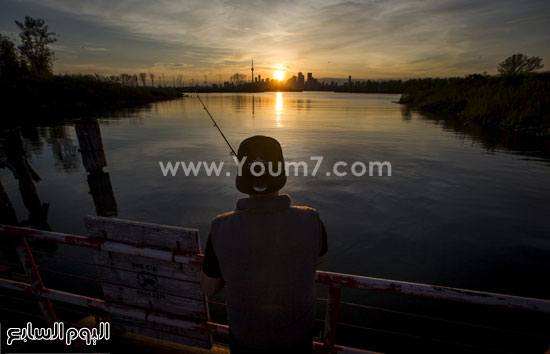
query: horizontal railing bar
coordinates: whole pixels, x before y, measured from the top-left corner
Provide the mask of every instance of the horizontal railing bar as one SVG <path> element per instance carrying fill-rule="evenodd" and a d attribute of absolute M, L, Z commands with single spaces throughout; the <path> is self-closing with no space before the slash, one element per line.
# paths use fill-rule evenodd
<path fill-rule="evenodd" d="M 82 236 L 25 228 L 17 227 L 6 225 L 0 225 L 0 235 L 9 235 L 22 237 L 71 245 L 105 251 L 114 252 L 172 262 L 196 265 L 201 265 L 202 261 L 203 255 L 186 253 L 187 252 L 165 250 L 149 247 L 138 246 L 96 238 L 90 238 Z"/>
<path fill-rule="evenodd" d="M 353 275 L 336 273 L 321 271 L 317 271 L 316 278 L 316 282 L 335 286 L 398 294 L 426 298 L 445 300 L 450 301 L 509 308 L 546 313 L 550 313 L 550 300 L 539 299 L 485 292 L 455 288 L 424 284 Z"/>
<path fill-rule="evenodd" d="M 532 311 L 546 313 L 550 313 L 550 300 L 538 299 L 455 288 L 361 276 L 321 271 L 316 272 L 316 282 L 337 287 L 351 288 L 405 295 L 426 298 L 499 307 Z M 147 247 L 142 247 L 111 241 L 68 234 L 4 225 L 0 225 L 0 235 L 11 235 L 49 241 L 107 251 L 115 252 L 178 263 L 200 265 L 203 259 L 203 255 L 186 253 L 179 251 L 170 251 Z"/>
<path fill-rule="evenodd" d="M 199 331 L 221 336 L 226 338 L 229 334 L 229 326 L 210 322 L 202 322 L 189 319 L 183 319 L 176 316 L 160 313 L 148 311 L 144 309 L 130 307 L 116 304 L 108 303 L 104 300 L 56 290 L 45 288 L 38 294 L 42 298 L 65 303 L 107 313 L 131 318 L 142 321 L 147 321 L 158 324 L 172 326 L 193 331 Z M 0 278 L 0 288 L 28 293 L 32 293 L 31 285 L 24 283 Z"/>

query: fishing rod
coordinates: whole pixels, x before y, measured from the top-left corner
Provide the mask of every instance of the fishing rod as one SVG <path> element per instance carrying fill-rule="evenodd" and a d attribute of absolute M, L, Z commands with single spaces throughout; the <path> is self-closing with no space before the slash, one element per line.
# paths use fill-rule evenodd
<path fill-rule="evenodd" d="M 237 156 L 237 155 L 222 131 L 216 122 L 204 103 L 200 97 L 197 90 L 196 91 L 196 87 L 194 87 L 195 92 L 197 97 L 210 118 L 212 120 L 214 127 L 216 127 L 219 132 L 229 147 L 231 151 L 229 156 Z"/>

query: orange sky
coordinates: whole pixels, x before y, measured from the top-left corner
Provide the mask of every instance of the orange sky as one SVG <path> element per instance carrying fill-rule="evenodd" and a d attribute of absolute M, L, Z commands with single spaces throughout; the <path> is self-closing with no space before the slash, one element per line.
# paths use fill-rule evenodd
<path fill-rule="evenodd" d="M 224 81 L 235 72 L 250 73 L 250 59 L 254 58 L 256 74 L 272 77 L 275 70 L 285 71 L 286 78 L 298 72 L 313 72 L 315 77 L 398 78 L 463 75 L 474 72 L 495 72 L 497 63 L 517 52 L 549 58 L 550 1 L 487 0 L 482 2 L 449 0 L 406 1 L 402 0 L 353 2 L 343 1 L 245 1 L 223 2 L 201 0 L 180 2 L 136 0 L 108 1 L 29 0 L 13 1 L 6 0 L 1 2 L 0 33 L 13 36 L 16 28 L 12 20 L 20 20 L 26 15 L 45 19 L 53 31 L 58 33 L 55 69 L 58 73 L 89 73 L 152 72 L 169 77 L 180 74 L 187 80 L 204 80 L 204 74 L 210 82 Z"/>

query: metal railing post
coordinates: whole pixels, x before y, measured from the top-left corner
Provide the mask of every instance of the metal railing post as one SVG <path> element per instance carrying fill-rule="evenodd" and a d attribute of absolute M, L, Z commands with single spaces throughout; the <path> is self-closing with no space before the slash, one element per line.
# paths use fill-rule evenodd
<path fill-rule="evenodd" d="M 41 294 L 44 288 L 44 285 L 37 266 L 32 255 L 29 245 L 25 237 L 21 237 L 19 241 L 17 241 L 16 249 L 21 262 L 31 286 L 32 292 L 36 297 L 38 301 L 40 309 L 48 325 L 53 326 L 54 322 L 57 322 L 57 318 L 54 311 L 52 304 L 49 299 L 42 297 Z"/>
<path fill-rule="evenodd" d="M 338 319 L 339 305 L 341 297 L 341 286 L 334 286 L 330 285 L 329 288 L 328 300 L 327 302 L 325 323 L 324 340 L 324 348 L 327 353 L 333 352 L 335 341 L 336 327 Z"/>

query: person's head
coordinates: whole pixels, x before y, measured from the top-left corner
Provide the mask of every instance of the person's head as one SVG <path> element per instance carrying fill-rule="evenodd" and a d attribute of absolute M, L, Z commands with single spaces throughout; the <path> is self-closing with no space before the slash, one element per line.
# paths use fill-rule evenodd
<path fill-rule="evenodd" d="M 246 158 L 241 170 L 241 175 L 237 174 L 236 183 L 236 187 L 240 192 L 254 196 L 270 195 L 279 191 L 286 184 L 286 177 L 284 169 L 284 160 L 281 146 L 278 141 L 273 138 L 265 136 L 257 135 L 246 139 L 241 142 L 238 150 L 237 157 L 240 163 Z M 259 174 L 262 170 L 263 164 L 263 174 Z"/>

